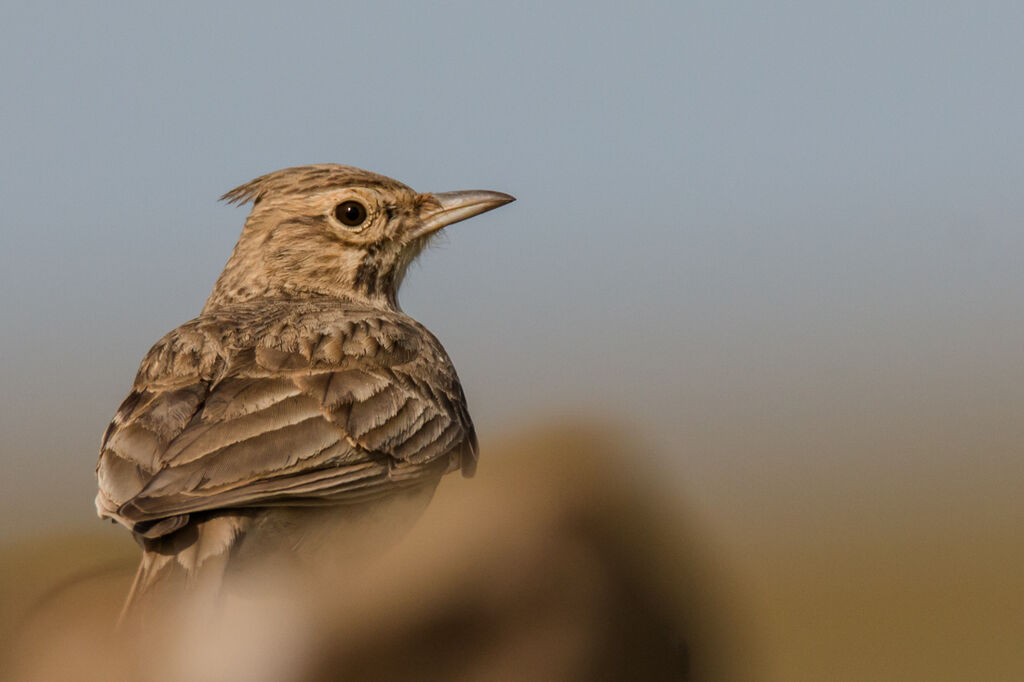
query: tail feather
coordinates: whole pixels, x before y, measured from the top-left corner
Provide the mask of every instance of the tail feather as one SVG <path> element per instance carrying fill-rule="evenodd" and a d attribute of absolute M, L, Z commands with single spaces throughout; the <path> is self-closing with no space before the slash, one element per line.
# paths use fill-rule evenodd
<path fill-rule="evenodd" d="M 221 515 L 191 521 L 188 525 L 168 535 L 153 539 L 141 538 L 143 556 L 118 620 L 118 628 L 142 616 L 142 611 L 156 606 L 162 594 L 172 597 L 181 593 L 185 586 L 198 597 L 214 597 L 220 590 L 231 552 L 248 525 L 248 518 L 237 515 Z"/>

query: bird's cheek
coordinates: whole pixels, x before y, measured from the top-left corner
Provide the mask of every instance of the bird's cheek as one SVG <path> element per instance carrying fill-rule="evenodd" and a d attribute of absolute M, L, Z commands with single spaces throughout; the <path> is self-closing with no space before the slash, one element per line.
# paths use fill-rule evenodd
<path fill-rule="evenodd" d="M 344 249 L 334 254 L 338 265 L 342 271 L 352 272 L 356 270 L 363 261 L 365 257 L 365 252 L 360 249 Z"/>

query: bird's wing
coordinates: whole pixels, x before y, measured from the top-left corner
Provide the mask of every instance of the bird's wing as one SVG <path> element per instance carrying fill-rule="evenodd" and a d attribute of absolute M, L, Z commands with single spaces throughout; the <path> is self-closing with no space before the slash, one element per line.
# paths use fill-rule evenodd
<path fill-rule="evenodd" d="M 476 459 L 476 439 L 455 370 L 436 339 L 410 319 L 394 312 L 372 316 L 336 315 L 334 320 L 289 320 L 250 336 L 223 331 L 224 322 L 199 319 L 174 331 L 149 351 L 133 390 L 121 406 L 103 438 L 97 471 L 99 480 L 98 510 L 149 538 L 168 533 L 187 523 L 189 513 L 230 507 L 357 502 L 461 468 L 470 475 Z"/>

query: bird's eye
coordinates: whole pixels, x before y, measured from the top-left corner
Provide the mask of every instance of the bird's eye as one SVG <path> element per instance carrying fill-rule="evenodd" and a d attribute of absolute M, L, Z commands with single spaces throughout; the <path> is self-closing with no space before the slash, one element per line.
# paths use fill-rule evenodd
<path fill-rule="evenodd" d="M 366 208 L 360 203 L 355 201 L 346 201 L 337 205 L 334 210 L 334 214 L 338 221 L 347 226 L 352 227 L 356 227 L 362 224 L 366 220 L 367 214 Z"/>

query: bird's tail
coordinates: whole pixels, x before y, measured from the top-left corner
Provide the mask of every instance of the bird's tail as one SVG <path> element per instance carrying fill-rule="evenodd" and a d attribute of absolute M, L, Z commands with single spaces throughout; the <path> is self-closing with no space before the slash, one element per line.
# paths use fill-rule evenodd
<path fill-rule="evenodd" d="M 221 589 L 231 551 L 245 531 L 249 519 L 236 515 L 220 515 L 192 521 L 182 528 L 168 535 L 152 539 L 142 539 L 143 556 L 118 620 L 118 628 L 143 617 L 143 612 L 164 603 L 179 604 L 178 598 L 187 593 L 201 602 L 212 604 Z"/>
<path fill-rule="evenodd" d="M 152 558 L 149 552 L 144 552 L 140 564 L 136 572 L 128 594 L 118 616 L 117 624 L 117 628 L 122 628 L 130 618 L 130 614 L 136 611 L 143 589 L 143 585 L 149 584 L 149 580 L 147 577 L 151 571 Z"/>

